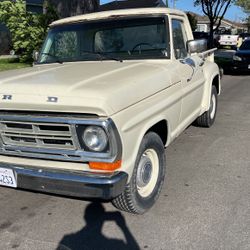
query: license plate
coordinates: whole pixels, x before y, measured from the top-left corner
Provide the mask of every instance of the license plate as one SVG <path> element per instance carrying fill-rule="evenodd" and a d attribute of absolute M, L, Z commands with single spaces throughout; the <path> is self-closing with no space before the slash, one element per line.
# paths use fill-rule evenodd
<path fill-rule="evenodd" d="M 5 186 L 12 187 L 16 188 L 17 187 L 16 178 L 15 178 L 13 170 L 4 168 L 0 168 L 0 185 Z"/>

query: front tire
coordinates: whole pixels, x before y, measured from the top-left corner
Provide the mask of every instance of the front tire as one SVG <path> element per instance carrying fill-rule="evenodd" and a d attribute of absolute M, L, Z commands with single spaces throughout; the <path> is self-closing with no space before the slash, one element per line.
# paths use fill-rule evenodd
<path fill-rule="evenodd" d="M 132 176 L 123 193 L 112 201 L 113 205 L 117 208 L 124 211 L 136 214 L 142 214 L 149 210 L 154 204 L 158 198 L 164 182 L 166 161 L 164 145 L 161 139 L 157 134 L 153 132 L 148 132 L 144 137 L 141 143 Z"/>
<path fill-rule="evenodd" d="M 211 94 L 210 105 L 209 110 L 204 113 L 199 117 L 197 119 L 195 123 L 199 126 L 202 127 L 206 127 L 208 128 L 212 126 L 215 120 L 217 111 L 218 97 L 217 90 L 215 86 L 213 84 Z"/>

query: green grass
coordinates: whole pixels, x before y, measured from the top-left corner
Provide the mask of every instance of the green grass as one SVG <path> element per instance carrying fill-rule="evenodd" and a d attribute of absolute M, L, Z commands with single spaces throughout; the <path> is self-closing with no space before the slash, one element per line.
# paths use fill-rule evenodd
<path fill-rule="evenodd" d="M 15 69 L 26 68 L 24 67 L 29 67 L 32 65 L 27 63 L 22 63 L 18 62 L 18 59 L 0 59 L 0 72 L 3 71 Z"/>

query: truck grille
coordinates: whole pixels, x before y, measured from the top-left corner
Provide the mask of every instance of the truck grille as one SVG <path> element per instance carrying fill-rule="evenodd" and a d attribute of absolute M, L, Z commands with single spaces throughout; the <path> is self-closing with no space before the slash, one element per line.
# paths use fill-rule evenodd
<path fill-rule="evenodd" d="M 5 145 L 18 146 L 32 147 L 41 148 L 69 149 L 76 149 L 72 135 L 72 131 L 69 124 L 62 124 L 40 123 L 34 123 L 28 122 L 24 123 L 22 122 L 4 121 L 0 121 L 0 132 L 3 144 Z"/>
<path fill-rule="evenodd" d="M 23 157 L 39 159 L 43 159 L 64 161 L 81 162 L 85 162 L 85 152 L 80 146 L 76 131 L 76 124 L 79 123 L 81 124 L 84 119 L 73 118 L 68 116 L 60 117 L 55 114 L 54 116 L 43 115 L 37 115 L 33 116 L 28 113 L 15 114 L 10 112 L 2 113 L 0 111 L 0 154 L 3 155 Z"/>
<path fill-rule="evenodd" d="M 70 114 L 34 112 L 24 112 L 0 111 L 0 155 L 28 158 L 38 159 L 84 163 L 91 161 L 100 161 L 100 159 L 113 162 L 115 158 L 121 151 L 121 144 L 113 123 L 109 120 L 101 120 L 98 116 L 94 115 L 76 114 L 72 115 Z M 83 132 L 86 127 L 93 125 L 103 127 L 110 138 L 110 149 L 113 149 L 106 152 L 97 153 L 87 150 L 83 144 L 79 140 L 79 135 Z M 119 140 L 118 145 L 116 140 Z"/>

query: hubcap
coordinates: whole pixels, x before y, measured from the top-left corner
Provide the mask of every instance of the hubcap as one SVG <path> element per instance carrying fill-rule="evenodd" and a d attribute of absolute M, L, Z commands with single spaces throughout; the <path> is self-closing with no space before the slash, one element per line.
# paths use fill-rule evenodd
<path fill-rule="evenodd" d="M 144 198 L 149 196 L 153 191 L 156 185 L 158 179 L 159 171 L 159 159 L 157 154 L 155 150 L 151 149 L 149 149 L 145 151 L 141 157 L 138 167 L 136 180 L 138 193 Z"/>
<path fill-rule="evenodd" d="M 216 99 L 215 95 L 212 95 L 210 107 L 210 117 L 212 120 L 215 116 L 216 108 Z"/>
<path fill-rule="evenodd" d="M 149 157 L 145 155 L 143 155 L 139 164 L 139 165 L 137 173 L 137 183 L 138 187 L 145 187 L 149 182 L 151 178 L 152 172 L 152 163 Z"/>

